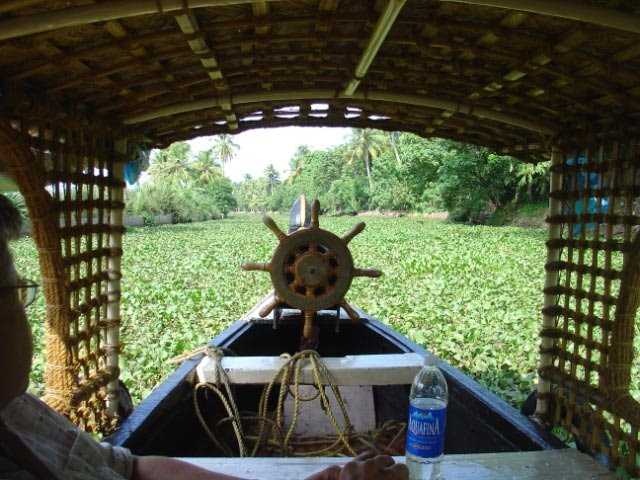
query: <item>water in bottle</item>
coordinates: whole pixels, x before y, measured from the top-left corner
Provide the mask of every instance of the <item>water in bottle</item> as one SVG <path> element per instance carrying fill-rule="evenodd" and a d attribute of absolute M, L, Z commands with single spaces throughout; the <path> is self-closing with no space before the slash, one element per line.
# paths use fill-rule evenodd
<path fill-rule="evenodd" d="M 429 355 L 426 359 L 424 366 L 415 378 L 411 389 L 406 448 L 406 462 L 409 469 L 411 480 L 439 478 L 439 465 L 444 453 L 444 438 L 448 397 L 448 390 L 445 378 L 436 364 L 435 356 Z"/>

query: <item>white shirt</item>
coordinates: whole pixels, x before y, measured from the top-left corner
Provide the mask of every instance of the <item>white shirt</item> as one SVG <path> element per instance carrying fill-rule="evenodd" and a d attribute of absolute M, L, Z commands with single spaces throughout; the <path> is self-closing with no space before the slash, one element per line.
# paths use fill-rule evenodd
<path fill-rule="evenodd" d="M 14 400 L 0 412 L 0 417 L 7 428 L 20 439 L 47 468 L 65 480 L 128 480 L 132 477 L 134 460 L 133 455 L 126 449 L 96 442 L 90 435 L 80 430 L 37 398 L 27 393 Z M 5 457 L 0 448 L 0 480 L 35 480 L 35 476 L 25 469 L 25 465 L 18 466 L 14 459 Z"/>

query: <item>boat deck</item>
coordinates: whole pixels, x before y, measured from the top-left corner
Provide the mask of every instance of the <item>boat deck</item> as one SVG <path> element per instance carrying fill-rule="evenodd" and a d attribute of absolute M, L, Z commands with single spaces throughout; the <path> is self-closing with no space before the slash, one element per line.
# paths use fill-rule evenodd
<path fill-rule="evenodd" d="M 355 325 L 345 314 L 340 317 L 340 333 L 336 332 L 335 314 L 320 315 L 319 322 L 323 339 L 319 352 L 337 377 L 344 377 L 340 383 L 353 384 L 356 372 L 367 375 L 354 383 L 367 385 L 372 391 L 373 406 L 366 409 L 371 412 L 377 426 L 388 420 L 398 420 L 398 412 L 406 412 L 408 408 L 409 387 L 415 371 L 422 362 L 421 358 L 432 354 L 359 309 L 361 321 Z M 448 382 L 450 397 L 445 453 L 453 455 L 546 450 L 565 447 L 557 438 L 459 370 L 440 360 L 439 364 Z M 193 397 L 194 386 L 200 380 L 209 380 L 203 353 L 187 360 L 128 417 L 114 435 L 107 439 L 112 444 L 125 447 L 140 455 L 161 455 L 173 457 L 218 457 L 216 452 L 195 415 Z M 275 331 L 271 320 L 255 319 L 258 306 L 211 341 L 212 346 L 227 349 L 236 355 L 225 356 L 223 362 L 228 374 L 236 385 L 236 394 L 244 411 L 252 411 L 258 403 L 262 389 L 246 382 L 270 383 L 282 360 L 277 355 L 295 350 L 299 342 L 299 316 L 283 314 Z M 358 368 L 358 362 L 372 362 L 378 369 L 382 358 L 387 374 L 371 376 L 369 369 Z M 391 358 L 402 358 L 406 364 L 399 370 Z M 399 381 L 407 385 L 393 385 Z M 409 375 L 402 370 L 413 370 Z"/>
<path fill-rule="evenodd" d="M 509 479 L 530 480 L 560 480 L 567 479 L 595 480 L 616 479 L 615 475 L 586 455 L 572 449 L 525 452 L 449 455 L 445 457 L 441 465 L 441 480 L 505 480 Z M 346 458 L 182 458 L 184 460 L 209 470 L 228 475 L 265 480 L 300 480 L 329 466 L 348 462 Z M 403 462 L 405 457 L 397 457 L 396 462 Z"/>

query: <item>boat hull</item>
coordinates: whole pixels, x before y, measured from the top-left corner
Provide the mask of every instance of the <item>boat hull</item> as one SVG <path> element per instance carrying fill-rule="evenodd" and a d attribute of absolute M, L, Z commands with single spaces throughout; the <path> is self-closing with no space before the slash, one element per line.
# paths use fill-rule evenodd
<path fill-rule="evenodd" d="M 447 422 L 446 454 L 528 451 L 562 448 L 561 442 L 497 396 L 457 369 L 442 360 L 440 366 L 448 382 L 450 399 Z M 124 420 L 118 431 L 107 440 L 113 444 L 129 448 L 136 454 L 187 457 L 217 455 L 196 417 L 193 402 L 193 387 L 197 382 L 195 369 L 203 357 L 198 355 L 186 361 Z M 343 317 L 339 323 L 339 334 L 336 330 L 336 321 L 327 314 L 320 318 L 320 354 L 324 357 L 402 353 L 428 354 L 424 349 L 379 321 L 361 312 L 362 319 L 357 325 Z M 211 341 L 212 345 L 228 349 L 241 356 L 277 356 L 284 352 L 293 353 L 298 346 L 300 327 L 295 315 L 283 316 L 275 330 L 271 321 L 260 320 L 251 314 L 235 323 Z M 408 410 L 409 385 L 373 385 L 376 423 L 381 424 L 388 420 L 403 420 Z M 235 394 L 240 410 L 255 410 L 262 385 L 241 385 Z"/>

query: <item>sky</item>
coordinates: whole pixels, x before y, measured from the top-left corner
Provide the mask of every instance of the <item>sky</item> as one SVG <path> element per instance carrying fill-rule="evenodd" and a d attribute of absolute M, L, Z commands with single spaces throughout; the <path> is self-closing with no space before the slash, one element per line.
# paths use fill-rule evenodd
<path fill-rule="evenodd" d="M 315 127 L 279 127 L 281 128 L 257 129 L 243 132 L 234 136 L 234 142 L 240 146 L 237 156 L 225 168 L 225 176 L 235 182 L 243 179 L 246 173 L 256 177 L 262 176 L 266 167 L 271 163 L 279 171 L 281 178 L 285 178 L 289 173 L 289 161 L 299 146 L 306 145 L 312 149 L 322 149 L 343 143 L 350 130 L 345 128 Z M 196 154 L 211 147 L 213 143 L 213 137 L 202 137 L 190 141 L 192 152 Z"/>

